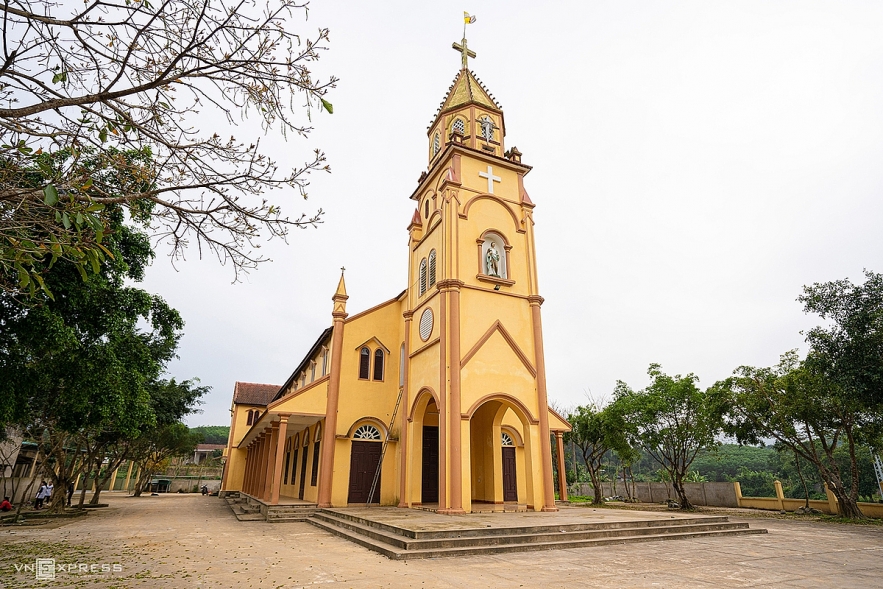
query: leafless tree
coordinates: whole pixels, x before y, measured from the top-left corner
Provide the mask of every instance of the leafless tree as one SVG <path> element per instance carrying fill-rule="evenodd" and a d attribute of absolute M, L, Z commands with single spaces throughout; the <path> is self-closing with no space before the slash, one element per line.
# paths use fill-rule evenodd
<path fill-rule="evenodd" d="M 64 0 L 4 0 L 0 65 L 0 267 L 7 275 L 14 270 L 26 281 L 34 263 L 50 255 L 91 261 L 98 258 L 105 207 L 123 206 L 134 220 L 151 226 L 156 237 L 171 244 L 173 260 L 179 258 L 192 240 L 202 255 L 206 249 L 233 266 L 236 276 L 265 259 L 254 252 L 263 238 L 282 237 L 293 227 L 307 227 L 321 222 L 321 211 L 289 217 L 265 196 L 271 188 L 290 188 L 306 199 L 309 173 L 328 169 L 323 152 L 316 150 L 302 165 L 283 169 L 260 148 L 259 135 L 270 132 L 307 137 L 312 112 L 333 110 L 324 97 L 337 81 L 333 76 L 321 81 L 309 69 L 329 42 L 329 30 L 320 28 L 311 38 L 294 32 L 293 16 L 307 14 L 308 4 L 291 0 L 166 0 L 155 4 L 147 0 L 86 0 L 85 4 Z M 242 126 L 247 141 L 228 136 L 231 125 Z"/>

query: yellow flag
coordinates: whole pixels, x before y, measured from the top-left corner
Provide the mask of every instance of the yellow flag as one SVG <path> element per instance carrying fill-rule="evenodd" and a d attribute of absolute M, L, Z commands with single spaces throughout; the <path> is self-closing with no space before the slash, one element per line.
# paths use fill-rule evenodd
<path fill-rule="evenodd" d="M 467 24 L 473 24 L 477 21 L 476 16 L 470 16 L 469 13 L 464 11 L 464 23 Z"/>

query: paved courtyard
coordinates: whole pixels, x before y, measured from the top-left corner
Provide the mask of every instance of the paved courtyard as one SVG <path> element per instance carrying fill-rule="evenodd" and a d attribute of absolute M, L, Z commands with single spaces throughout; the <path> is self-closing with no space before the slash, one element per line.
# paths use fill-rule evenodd
<path fill-rule="evenodd" d="M 197 495 L 170 495 L 136 498 L 104 493 L 110 507 L 66 523 L 31 527 L 0 528 L 0 588 L 53 587 L 136 588 L 145 587 L 193 588 L 402 587 L 569 587 L 642 588 L 816 587 L 828 589 L 880 587 L 883 576 L 883 527 L 732 517 L 769 530 L 769 534 L 619 545 L 596 548 L 395 562 L 305 523 L 238 522 L 222 499 Z M 35 581 L 35 558 L 56 558 L 55 581 Z M 83 565 L 94 568 L 91 572 L 74 572 Z"/>

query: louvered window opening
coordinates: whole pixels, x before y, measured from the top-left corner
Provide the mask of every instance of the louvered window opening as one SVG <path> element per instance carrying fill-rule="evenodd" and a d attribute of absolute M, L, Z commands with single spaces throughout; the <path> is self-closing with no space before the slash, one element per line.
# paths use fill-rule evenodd
<path fill-rule="evenodd" d="M 363 347 L 360 352 L 359 378 L 367 380 L 369 378 L 370 358 L 370 351 L 367 347 Z"/>
<path fill-rule="evenodd" d="M 431 250 L 429 257 L 429 286 L 433 286 L 436 282 L 436 250 Z"/>
<path fill-rule="evenodd" d="M 384 372 L 384 353 L 382 349 L 377 349 L 374 354 L 374 361 L 373 380 L 378 381 L 382 381 Z"/>

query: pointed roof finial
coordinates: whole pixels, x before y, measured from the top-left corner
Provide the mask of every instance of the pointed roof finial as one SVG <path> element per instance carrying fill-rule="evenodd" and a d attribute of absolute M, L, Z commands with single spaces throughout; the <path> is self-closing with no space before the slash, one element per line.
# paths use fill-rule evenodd
<path fill-rule="evenodd" d="M 340 296 L 347 297 L 345 285 L 345 281 L 344 277 L 345 267 L 341 267 L 341 276 L 334 296 L 335 298 Z"/>

